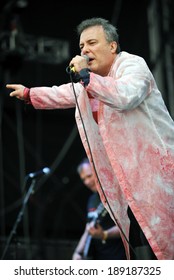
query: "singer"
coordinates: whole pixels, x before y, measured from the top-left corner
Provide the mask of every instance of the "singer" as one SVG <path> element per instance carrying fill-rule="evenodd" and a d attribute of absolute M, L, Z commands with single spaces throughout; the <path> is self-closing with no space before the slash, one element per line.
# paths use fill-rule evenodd
<path fill-rule="evenodd" d="M 119 227 L 121 236 L 123 241 L 128 259 L 147 259 L 174 260 L 174 236 L 173 232 L 174 226 L 174 123 L 166 107 L 161 94 L 157 86 L 154 78 L 148 66 L 142 57 L 120 50 L 119 39 L 116 27 L 112 25 L 109 21 L 102 18 L 93 18 L 82 21 L 76 28 L 79 36 L 80 55 L 73 57 L 68 65 L 74 68 L 75 75 L 72 87 L 72 82 L 58 86 L 48 87 L 38 87 L 28 88 L 19 84 L 8 84 L 7 88 L 12 90 L 9 96 L 19 98 L 38 109 L 58 109 L 76 107 L 75 117 L 80 136 L 93 170 L 99 194 L 102 202 L 112 218 Z M 83 56 L 88 56 L 88 60 Z"/>

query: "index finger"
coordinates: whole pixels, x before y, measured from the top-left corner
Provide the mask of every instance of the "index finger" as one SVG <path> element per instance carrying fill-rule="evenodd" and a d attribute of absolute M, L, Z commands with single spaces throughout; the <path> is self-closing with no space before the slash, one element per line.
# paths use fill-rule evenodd
<path fill-rule="evenodd" d="M 23 85 L 17 84 L 7 84 L 6 87 L 7 88 L 16 90 Z"/>

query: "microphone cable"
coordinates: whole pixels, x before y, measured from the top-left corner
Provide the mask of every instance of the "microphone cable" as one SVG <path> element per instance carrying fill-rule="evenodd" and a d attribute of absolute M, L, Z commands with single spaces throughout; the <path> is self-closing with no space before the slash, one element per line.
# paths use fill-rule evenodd
<path fill-rule="evenodd" d="M 130 243 L 123 230 L 120 226 L 109 202 L 103 188 L 98 175 L 94 161 L 92 152 L 87 133 L 84 123 L 80 108 L 78 102 L 76 92 L 74 87 L 74 83 L 73 79 L 72 74 L 74 74 L 74 70 L 72 71 L 65 71 L 69 74 L 71 83 L 72 85 L 74 95 L 77 107 L 82 124 L 84 132 L 86 139 L 90 154 L 92 160 L 93 166 L 95 173 L 96 176 L 102 192 L 107 204 L 110 211 L 111 212 L 114 219 L 114 221 L 119 228 L 125 239 L 130 248 L 135 255 L 136 255 L 136 253 L 134 249 Z"/>

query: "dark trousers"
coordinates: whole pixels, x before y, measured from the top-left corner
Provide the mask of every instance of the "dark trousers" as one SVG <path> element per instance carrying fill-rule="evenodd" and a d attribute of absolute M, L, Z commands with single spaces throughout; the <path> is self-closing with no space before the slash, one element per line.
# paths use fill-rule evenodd
<path fill-rule="evenodd" d="M 133 213 L 130 208 L 129 206 L 127 211 L 130 221 L 129 240 L 130 248 L 130 259 L 133 260 L 157 260 L 157 259 L 146 238 L 137 221 Z"/>

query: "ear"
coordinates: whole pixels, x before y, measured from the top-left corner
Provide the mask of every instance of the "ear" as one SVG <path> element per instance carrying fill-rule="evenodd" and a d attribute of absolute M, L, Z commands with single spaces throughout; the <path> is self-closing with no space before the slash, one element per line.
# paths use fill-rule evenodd
<path fill-rule="evenodd" d="M 111 51 L 112 53 L 116 53 L 117 48 L 117 44 L 114 40 L 113 43 L 112 41 L 110 45 Z"/>

